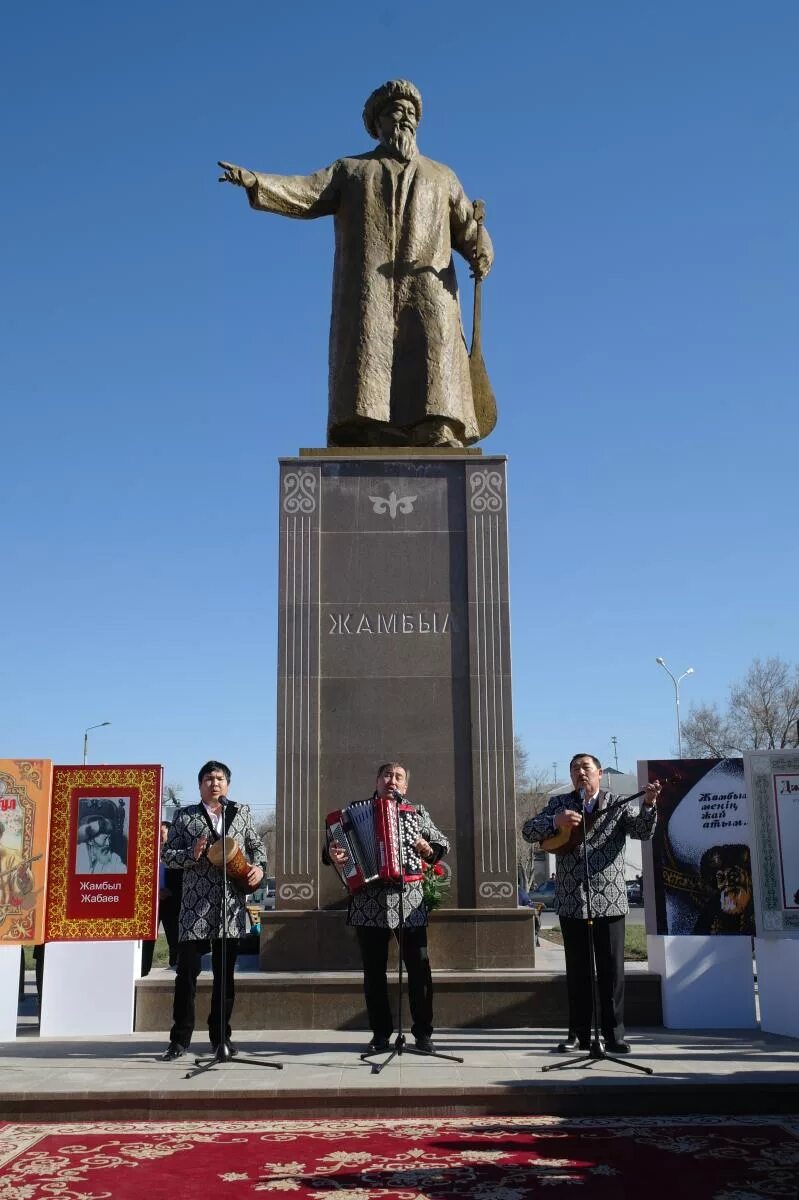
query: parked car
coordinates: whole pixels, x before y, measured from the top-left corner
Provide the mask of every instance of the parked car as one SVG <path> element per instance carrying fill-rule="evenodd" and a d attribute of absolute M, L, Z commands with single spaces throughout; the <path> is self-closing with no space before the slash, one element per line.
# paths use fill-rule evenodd
<path fill-rule="evenodd" d="M 627 896 L 629 904 L 634 905 L 640 905 L 643 903 L 642 886 L 640 880 L 628 880 L 626 883 Z"/>
<path fill-rule="evenodd" d="M 531 906 L 542 904 L 545 910 L 551 910 L 554 906 L 555 882 L 553 879 L 549 879 L 529 893 L 530 902 Z"/>
<path fill-rule="evenodd" d="M 248 905 L 255 908 L 259 908 L 263 911 L 270 911 L 275 909 L 275 878 L 265 878 L 262 882 L 262 886 L 248 896 Z"/>

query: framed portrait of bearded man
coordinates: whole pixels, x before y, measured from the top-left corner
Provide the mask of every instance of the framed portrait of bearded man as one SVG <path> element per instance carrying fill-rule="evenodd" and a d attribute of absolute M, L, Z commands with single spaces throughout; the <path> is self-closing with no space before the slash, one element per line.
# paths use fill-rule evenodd
<path fill-rule="evenodd" d="M 47 941 L 128 940 L 150 939 L 156 936 L 159 837 L 162 785 L 162 767 L 150 765 L 54 767 L 46 934 Z"/>

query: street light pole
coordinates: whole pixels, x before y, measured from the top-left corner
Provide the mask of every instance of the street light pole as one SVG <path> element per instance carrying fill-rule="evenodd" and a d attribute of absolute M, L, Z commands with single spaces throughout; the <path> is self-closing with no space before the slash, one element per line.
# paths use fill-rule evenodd
<path fill-rule="evenodd" d="M 104 722 L 88 727 L 84 730 L 83 755 L 83 765 L 87 765 L 88 757 L 88 733 L 92 730 L 110 725 L 111 721 L 104 721 Z"/>
<path fill-rule="evenodd" d="M 664 669 L 671 679 L 673 683 L 675 691 L 675 701 L 678 739 L 678 757 L 682 759 L 681 734 L 681 726 L 679 696 L 679 684 L 686 676 L 694 673 L 693 667 L 687 668 L 682 674 L 675 678 L 662 657 L 658 656 L 655 662 Z"/>

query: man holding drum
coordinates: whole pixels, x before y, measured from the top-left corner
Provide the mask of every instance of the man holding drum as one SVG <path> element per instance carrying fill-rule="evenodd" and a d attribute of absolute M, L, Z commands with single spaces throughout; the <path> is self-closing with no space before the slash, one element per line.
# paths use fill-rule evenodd
<path fill-rule="evenodd" d="M 196 983 L 203 955 L 211 951 L 213 979 L 211 1010 L 208 1019 L 209 1036 L 214 1049 L 218 1051 L 223 1022 L 227 1053 L 231 1058 L 238 1052 L 231 1042 L 230 1022 L 235 997 L 234 974 L 239 939 L 246 931 L 245 893 L 257 889 L 266 871 L 266 850 L 254 827 L 249 807 L 226 799 L 232 772 L 224 763 L 211 760 L 198 773 L 200 803 L 178 809 L 160 857 L 166 867 L 184 870 L 179 923 L 179 942 L 170 1043 L 161 1060 L 171 1061 L 183 1056 L 190 1045 L 195 1023 Z M 223 896 L 222 856 L 231 864 Z M 220 840 L 219 853 L 208 854 Z M 226 935 L 223 972 L 223 929 Z"/>
<path fill-rule="evenodd" d="M 390 938 L 398 933 L 400 896 L 403 904 L 403 960 L 407 970 L 409 1003 L 412 1021 L 411 1031 L 418 1051 L 435 1053 L 432 1037 L 433 1028 L 432 979 L 427 946 L 427 911 L 424 905 L 421 881 L 396 884 L 374 880 L 350 897 L 347 924 L 355 928 L 362 957 L 366 1005 L 373 1038 L 366 1051 L 370 1053 L 387 1051 L 393 1030 L 393 1021 L 387 982 L 387 957 Z M 449 851 L 449 842 L 422 805 L 414 805 L 419 818 L 419 834 L 413 846 L 423 860 L 432 866 Z M 405 797 L 409 783 L 409 772 L 398 762 L 383 764 L 378 770 L 375 797 Z M 348 855 L 334 840 L 322 855 L 325 861 L 341 867 Z"/>

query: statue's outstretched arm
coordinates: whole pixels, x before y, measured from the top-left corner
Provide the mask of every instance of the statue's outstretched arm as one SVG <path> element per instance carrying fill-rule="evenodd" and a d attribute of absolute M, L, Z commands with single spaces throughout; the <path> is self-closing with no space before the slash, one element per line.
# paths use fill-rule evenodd
<path fill-rule="evenodd" d="M 219 182 L 226 182 L 245 188 L 252 208 L 291 217 L 308 219 L 332 214 L 337 210 L 339 197 L 335 182 L 335 164 L 306 176 L 257 173 L 221 160 L 218 164 L 224 172 L 219 178 Z"/>
<path fill-rule="evenodd" d="M 254 173 L 245 168 L 219 160 L 218 165 L 225 172 L 219 178 L 218 182 L 227 182 L 239 186 L 247 188 L 251 187 L 256 181 L 256 177 Z"/>

